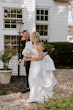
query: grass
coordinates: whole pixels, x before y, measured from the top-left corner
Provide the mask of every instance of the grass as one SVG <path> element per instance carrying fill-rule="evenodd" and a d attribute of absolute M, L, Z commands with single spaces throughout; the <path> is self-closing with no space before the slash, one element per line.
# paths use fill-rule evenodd
<path fill-rule="evenodd" d="M 37 107 L 35 110 L 73 110 L 73 94 L 71 94 L 67 96 L 62 96 L 58 98 L 49 99 L 49 100 L 42 105 Z"/>

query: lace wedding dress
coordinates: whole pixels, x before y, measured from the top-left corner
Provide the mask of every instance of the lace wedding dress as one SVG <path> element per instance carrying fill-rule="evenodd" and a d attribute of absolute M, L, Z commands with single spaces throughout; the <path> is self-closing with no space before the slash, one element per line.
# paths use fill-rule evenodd
<path fill-rule="evenodd" d="M 53 95 L 53 88 L 57 83 L 57 82 L 53 73 L 53 70 L 55 70 L 55 67 L 53 61 L 50 57 L 51 56 L 47 55 L 45 56 L 44 56 L 43 60 L 35 61 L 31 61 L 30 69 L 29 74 L 29 84 L 30 90 L 29 99 L 28 97 L 27 102 L 34 102 L 43 103 L 46 98 L 47 100 L 50 96 L 50 99 Z M 37 57 L 38 55 L 38 51 L 34 48 L 32 49 L 33 55 L 33 57 Z"/>

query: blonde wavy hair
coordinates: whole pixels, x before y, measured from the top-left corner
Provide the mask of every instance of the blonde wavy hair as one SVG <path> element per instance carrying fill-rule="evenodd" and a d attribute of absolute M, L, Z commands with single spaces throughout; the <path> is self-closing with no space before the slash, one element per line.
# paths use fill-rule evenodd
<path fill-rule="evenodd" d="M 44 45 L 40 38 L 40 34 L 37 32 L 32 32 L 32 37 L 34 38 L 34 42 L 35 41 L 37 45 L 39 44 L 43 45 L 42 46 L 44 50 Z"/>
<path fill-rule="evenodd" d="M 36 43 L 37 44 L 41 43 L 40 34 L 38 32 L 34 32 L 33 31 L 32 36 L 34 39 L 34 40 Z"/>

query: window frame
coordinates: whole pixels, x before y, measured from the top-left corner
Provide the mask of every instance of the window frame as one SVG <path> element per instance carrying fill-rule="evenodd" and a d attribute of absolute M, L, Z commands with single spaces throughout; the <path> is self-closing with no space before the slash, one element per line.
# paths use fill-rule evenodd
<path fill-rule="evenodd" d="M 5 48 L 5 47 L 9 46 L 10 51 L 12 48 L 10 47 L 16 47 L 15 50 L 18 51 L 18 42 L 17 38 L 18 40 L 18 35 L 4 35 L 4 50 Z M 12 39 L 11 37 L 17 37 L 15 39 L 16 43 L 14 44 L 11 43 Z M 9 44 L 5 44 L 6 39 L 5 38 L 5 37 L 9 37 Z"/>
<path fill-rule="evenodd" d="M 16 22 L 15 24 L 14 22 L 15 28 L 13 28 L 10 26 L 13 26 L 13 23 L 11 23 L 12 20 L 16 20 L 15 21 L 19 20 L 23 20 L 23 10 L 22 8 L 14 8 L 4 7 L 3 11 L 4 13 L 3 12 L 4 19 L 4 23 L 3 28 L 5 29 L 16 29 Z M 9 13 L 10 17 L 5 17 L 5 10 L 6 10 L 9 9 L 10 10 L 10 15 Z M 6 28 L 5 25 L 5 24 L 9 24 L 10 27 L 9 28 Z M 13 14 L 15 14 L 17 16 L 15 18 L 10 16 Z M 16 13 L 11 13 L 11 10 L 15 10 L 14 9 L 16 10 Z M 10 20 L 10 23 L 5 23 L 5 20 Z M 18 13 L 17 14 L 17 10 L 21 10 L 21 13 Z M 20 18 L 18 18 L 17 15 L 19 15 L 20 14 L 22 17 Z"/>
<path fill-rule="evenodd" d="M 48 12 L 48 20 L 47 21 L 41 20 L 37 20 L 35 17 L 36 21 L 36 25 L 47 25 L 49 29 L 49 8 L 42 7 L 42 8 L 37 7 L 36 9 L 36 13 L 38 9 L 39 10 L 47 10 Z M 47 35 L 40 35 L 40 38 L 46 40 L 48 39 L 48 33 L 47 31 Z M 36 15 L 37 18 L 37 13 Z M 47 28 L 47 30 L 48 30 L 48 29 Z"/>

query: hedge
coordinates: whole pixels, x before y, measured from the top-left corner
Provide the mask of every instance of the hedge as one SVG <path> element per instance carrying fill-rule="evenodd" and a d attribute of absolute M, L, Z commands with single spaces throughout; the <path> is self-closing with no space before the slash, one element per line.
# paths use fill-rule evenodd
<path fill-rule="evenodd" d="M 55 42 L 53 43 L 45 43 L 45 47 L 48 51 L 50 56 L 51 56 L 54 61 L 56 68 L 62 67 L 66 67 L 73 68 L 73 43 L 63 42 Z"/>

